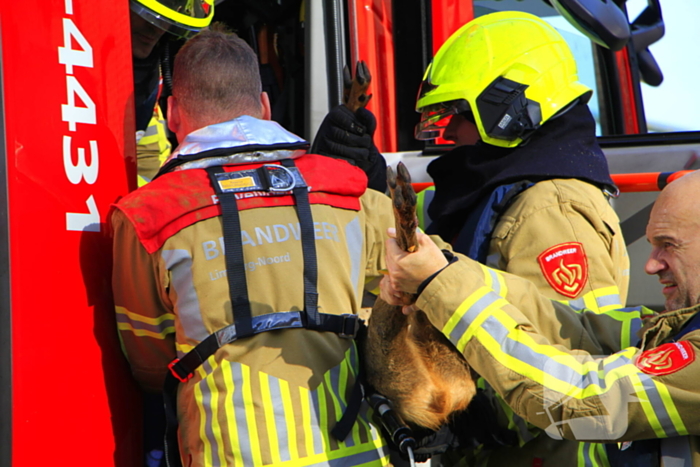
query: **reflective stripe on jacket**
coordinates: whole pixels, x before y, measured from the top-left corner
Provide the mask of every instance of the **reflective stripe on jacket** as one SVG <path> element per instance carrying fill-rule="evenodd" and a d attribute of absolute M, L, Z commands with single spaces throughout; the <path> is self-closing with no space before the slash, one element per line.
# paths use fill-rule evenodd
<path fill-rule="evenodd" d="M 485 267 L 460 256 L 459 261 L 446 268 L 423 291 L 416 304 L 428 314 L 433 323 L 459 348 L 476 371 L 487 380 L 517 414 L 545 431 L 550 438 L 604 442 L 632 441 L 653 438 L 674 438 L 673 443 L 682 445 L 676 451 L 691 459 L 694 466 L 700 466 L 698 443 L 700 420 L 694 411 L 700 402 L 700 392 L 696 383 L 700 367 L 700 330 L 694 330 L 672 343 L 674 335 L 700 310 L 700 306 L 661 314 L 645 319 L 641 348 L 629 347 L 618 350 L 621 330 L 626 327 L 633 336 L 640 327 L 644 308 L 624 309 L 607 312 L 576 311 L 542 296 L 531 283 L 520 278 Z M 512 465 L 533 465 L 531 458 L 518 461 Z"/>

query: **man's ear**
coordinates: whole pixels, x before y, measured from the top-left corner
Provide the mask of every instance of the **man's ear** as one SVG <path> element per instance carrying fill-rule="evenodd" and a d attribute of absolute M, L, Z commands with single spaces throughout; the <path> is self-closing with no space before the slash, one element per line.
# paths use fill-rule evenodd
<path fill-rule="evenodd" d="M 268 94 L 266 92 L 262 92 L 260 100 L 261 100 L 262 111 L 262 117 L 260 117 L 264 120 L 271 120 L 271 106 Z"/>
<path fill-rule="evenodd" d="M 177 134 L 181 127 L 181 120 L 179 103 L 175 97 L 171 95 L 172 96 L 168 96 L 167 103 L 167 123 L 168 127 L 173 133 Z"/>

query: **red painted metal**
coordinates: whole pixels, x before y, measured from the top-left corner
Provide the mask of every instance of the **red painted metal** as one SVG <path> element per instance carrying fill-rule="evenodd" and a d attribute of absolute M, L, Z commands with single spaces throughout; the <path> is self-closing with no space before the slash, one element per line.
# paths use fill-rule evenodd
<path fill-rule="evenodd" d="M 638 117 L 638 112 L 634 89 L 635 84 L 632 75 L 632 71 L 630 66 L 628 46 L 620 51 L 615 52 L 615 62 L 617 66 L 618 74 L 618 83 L 617 83 L 621 98 L 621 108 L 624 109 L 623 116 L 624 134 L 636 134 L 640 133 L 640 127 Z"/>
<path fill-rule="evenodd" d="M 373 140 L 381 152 L 393 152 L 397 150 L 397 142 L 396 93 L 394 63 L 394 49 L 391 0 L 350 0 L 348 10 L 348 18 L 350 26 L 351 63 L 355 63 L 360 59 L 366 62 L 372 75 L 372 82 L 368 91 L 372 96 L 367 108 L 374 113 L 377 119 L 377 129 Z"/>
<path fill-rule="evenodd" d="M 465 1 L 457 2 L 453 0 L 432 0 L 431 5 L 432 31 L 432 44 L 433 56 L 437 52 L 442 44 L 459 28 L 474 18 L 474 10 L 472 1 Z"/>
<path fill-rule="evenodd" d="M 474 12 L 473 3 L 469 1 L 456 2 L 453 0 L 433 0 L 431 3 L 432 49 L 434 56 L 445 41 L 456 31 L 462 26 L 474 18 Z M 452 144 L 451 142 L 441 137 L 435 138 L 435 144 L 442 145 Z"/>
<path fill-rule="evenodd" d="M 100 2 L 88 0 L 26 0 L 22 2 L 3 2 L 0 8 L 5 135 L 5 161 L 7 173 L 12 337 L 12 466 L 50 465 L 57 466 L 93 465 L 130 467 L 141 464 L 141 401 L 118 343 L 110 286 L 111 248 L 105 221 L 111 203 L 127 192 L 135 176 L 133 93 L 128 2 Z"/>

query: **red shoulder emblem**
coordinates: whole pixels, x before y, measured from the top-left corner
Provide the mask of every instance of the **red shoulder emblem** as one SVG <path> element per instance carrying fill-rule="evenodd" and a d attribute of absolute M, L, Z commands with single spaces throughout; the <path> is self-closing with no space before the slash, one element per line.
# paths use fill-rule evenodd
<path fill-rule="evenodd" d="M 586 284 L 588 272 L 587 267 L 587 259 L 582 244 L 578 242 L 567 242 L 550 247 L 538 256 L 538 261 L 543 274 L 547 281 L 553 289 L 562 295 L 571 298 L 576 298 Z"/>
<path fill-rule="evenodd" d="M 635 365 L 644 373 L 657 376 L 670 374 L 684 368 L 695 360 L 695 352 L 692 345 L 689 341 L 682 341 L 678 342 L 665 344 L 653 349 L 643 352 L 638 358 Z"/>

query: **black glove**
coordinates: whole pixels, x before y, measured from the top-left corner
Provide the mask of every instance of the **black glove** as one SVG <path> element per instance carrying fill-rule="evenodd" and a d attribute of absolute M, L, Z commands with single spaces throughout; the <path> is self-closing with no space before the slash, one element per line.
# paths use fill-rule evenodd
<path fill-rule="evenodd" d="M 368 177 L 368 186 L 382 192 L 386 191 L 386 163 L 374 144 L 372 138 L 376 128 L 376 118 L 370 111 L 364 108 L 359 109 L 353 114 L 345 105 L 337 105 L 327 115 L 319 128 L 310 151 L 311 153 L 323 155 L 346 160 L 364 171 Z"/>

